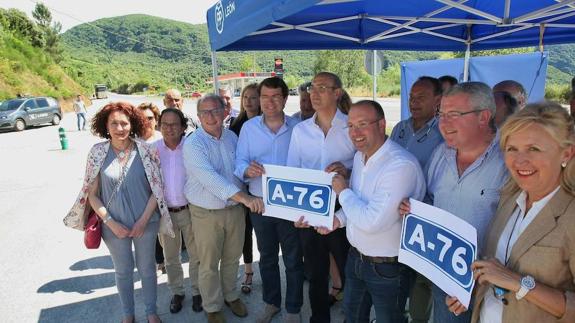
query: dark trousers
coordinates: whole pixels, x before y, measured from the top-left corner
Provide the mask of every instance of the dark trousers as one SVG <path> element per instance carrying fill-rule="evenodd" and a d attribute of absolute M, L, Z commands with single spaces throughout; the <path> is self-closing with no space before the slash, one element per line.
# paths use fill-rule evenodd
<path fill-rule="evenodd" d="M 253 228 L 252 224 L 249 210 L 245 207 L 245 238 L 243 248 L 243 260 L 245 264 L 249 264 L 253 263 L 253 241 L 252 234 Z"/>
<path fill-rule="evenodd" d="M 352 249 L 349 253 L 346 266 L 346 287 L 344 293 L 344 309 L 347 323 L 359 323 L 368 322 L 372 305 L 375 310 L 377 323 L 398 323 L 407 322 L 407 318 L 404 313 L 406 302 L 414 275 L 410 268 L 397 262 L 393 263 L 374 263 L 370 261 L 361 259 L 356 250 Z"/>
<path fill-rule="evenodd" d="M 309 297 L 312 313 L 309 323 L 330 322 L 329 283 L 329 269 L 330 265 L 329 252 L 333 255 L 340 273 L 342 282 L 342 287 L 345 286 L 345 271 L 344 271 L 349 245 L 346 236 L 345 228 L 338 229 L 327 235 L 320 235 L 311 227 L 306 229 L 300 229 L 300 237 L 302 244 L 304 259 L 304 265 L 309 282 Z"/>
<path fill-rule="evenodd" d="M 155 256 L 156 264 L 160 264 L 164 263 L 164 258 L 163 249 L 159 241 L 159 239 L 160 238 L 156 237 L 155 250 Z"/>
<path fill-rule="evenodd" d="M 263 216 L 258 214 L 250 213 L 251 219 L 257 238 L 257 244 L 260 255 L 260 261 L 259 266 L 262 279 L 263 289 L 263 301 L 268 304 L 274 305 L 281 309 L 281 282 L 278 261 L 279 248 L 281 247 L 283 260 L 285 265 L 286 285 L 286 294 L 285 307 L 287 312 L 295 314 L 300 312 L 300 309 L 303 303 L 303 269 L 302 253 L 298 230 L 294 227 L 293 222 L 271 217 Z"/>

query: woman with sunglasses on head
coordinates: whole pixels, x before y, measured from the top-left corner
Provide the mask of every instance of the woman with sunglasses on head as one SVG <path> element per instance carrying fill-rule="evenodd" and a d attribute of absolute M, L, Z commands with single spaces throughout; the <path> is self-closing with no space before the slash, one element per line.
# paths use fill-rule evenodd
<path fill-rule="evenodd" d="M 142 111 L 144 115 L 148 122 L 148 124 L 144 130 L 143 134 L 141 138 L 148 143 L 154 142 L 162 138 L 161 132 L 157 130 L 158 122 L 160 114 L 158 107 L 154 104 L 150 102 L 151 103 L 143 103 L 138 106 L 138 109 Z"/>
<path fill-rule="evenodd" d="M 111 254 L 114 266 L 116 283 L 123 311 L 123 323 L 135 322 L 134 289 L 134 265 L 137 269 L 142 285 L 142 293 L 148 322 L 161 322 L 156 311 L 157 281 L 154 258 L 154 245 L 159 231 L 173 237 L 174 234 L 171 221 L 163 194 L 163 185 L 157 151 L 146 143 L 134 138 L 142 136 L 148 123 L 141 111 L 130 104 L 125 102 L 108 103 L 92 119 L 92 133 L 107 140 L 96 144 L 90 150 L 82 189 L 74 205 L 64 220 L 65 224 L 70 227 L 83 230 L 87 215 L 93 209 L 102 222 L 102 237 Z"/>
<path fill-rule="evenodd" d="M 558 322 L 575 322 L 575 163 L 573 159 L 575 152 L 575 139 L 574 122 L 565 109 L 556 103 L 545 102 L 527 106 L 507 119 L 500 131 L 500 144 L 511 178 L 503 190 L 497 212 L 486 237 L 485 259 L 476 261 L 470 266 L 478 283 L 471 322 L 531 322 L 535 323 Z M 466 310 L 456 299 L 448 297 L 446 301 L 449 310 L 457 315 Z"/>

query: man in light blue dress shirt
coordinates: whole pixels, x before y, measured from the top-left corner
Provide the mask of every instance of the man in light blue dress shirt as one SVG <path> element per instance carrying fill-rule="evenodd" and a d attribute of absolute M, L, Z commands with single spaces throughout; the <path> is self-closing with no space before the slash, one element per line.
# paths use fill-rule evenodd
<path fill-rule="evenodd" d="M 443 95 L 438 115 L 440 131 L 445 140 L 433 153 L 424 172 L 427 180 L 427 195 L 426 199 L 428 203 L 452 213 L 466 221 L 477 229 L 478 247 L 479 256 L 481 256 L 483 242 L 489 222 L 495 213 L 498 203 L 501 189 L 509 176 L 499 146 L 494 124 L 495 104 L 491 89 L 486 84 L 478 82 L 467 82 L 456 85 Z M 439 287 L 433 285 L 434 322 L 470 322 L 471 310 L 456 317 L 446 306 L 447 296 Z"/>
<path fill-rule="evenodd" d="M 438 79 L 427 76 L 421 76 L 413 85 L 410 91 L 409 100 L 409 108 L 411 113 L 411 117 L 398 123 L 393 129 L 390 139 L 399 144 L 415 156 L 418 160 L 423 170 L 433 151 L 443 140 L 438 127 L 438 121 L 435 115 L 439 107 L 442 95 L 442 86 Z M 427 323 L 431 314 L 431 282 L 426 278 L 420 274 L 416 274 L 415 282 L 410 294 L 409 309 L 410 316 L 413 323 Z"/>
<path fill-rule="evenodd" d="M 285 166 L 293 127 L 298 123 L 297 119 L 285 115 L 283 111 L 289 95 L 289 89 L 282 79 L 274 77 L 265 79 L 259 84 L 260 102 L 262 116 L 256 116 L 245 123 L 240 133 L 240 137 L 238 142 L 235 173 L 237 177 L 245 180 L 249 185 L 249 190 L 252 195 L 262 197 L 262 176 L 265 171 L 264 164 Z M 257 323 L 268 323 L 281 310 L 281 282 L 278 261 L 279 248 L 281 247 L 285 268 L 286 282 L 285 305 L 287 313 L 283 315 L 283 322 L 300 322 L 300 311 L 303 301 L 303 261 L 298 229 L 296 229 L 291 221 L 250 212 L 251 221 L 255 231 L 260 258 L 259 268 L 262 279 L 264 308 L 256 320 Z"/>
<path fill-rule="evenodd" d="M 247 309 L 239 297 L 236 279 L 244 240 L 245 220 L 244 211 L 238 203 L 244 204 L 253 212 L 260 213 L 264 210 L 261 198 L 250 196 L 244 191 L 243 184 L 234 174 L 234 167 L 237 137 L 232 131 L 223 128 L 225 102 L 216 95 L 207 95 L 198 101 L 197 111 L 202 127 L 187 138 L 184 147 L 184 164 L 188 178 L 184 188 L 192 216 L 192 227 L 200 263 L 199 270 L 199 287 L 207 317 L 209 323 L 226 322 L 222 310 L 224 302 L 236 316 L 243 317 L 247 316 Z"/>

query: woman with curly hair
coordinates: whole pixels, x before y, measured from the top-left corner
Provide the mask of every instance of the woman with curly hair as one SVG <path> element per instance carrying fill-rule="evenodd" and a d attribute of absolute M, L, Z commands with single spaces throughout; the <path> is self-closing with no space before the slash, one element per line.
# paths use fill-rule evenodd
<path fill-rule="evenodd" d="M 93 209 L 102 222 L 102 237 L 110 252 L 114 265 L 116 283 L 122 306 L 124 323 L 135 322 L 134 309 L 134 282 L 133 277 L 134 265 L 137 269 L 142 283 L 142 291 L 148 322 L 162 322 L 156 313 L 157 281 L 156 277 L 154 253 L 156 237 L 159 231 L 174 236 L 168 211 L 163 195 L 163 186 L 157 152 L 150 146 L 134 137 L 141 137 L 148 123 L 142 112 L 130 104 L 124 102 L 108 103 L 93 117 L 91 127 L 92 133 L 107 140 L 93 146 L 88 156 L 87 166 L 82 189 L 74 205 L 64 220 L 67 226 L 82 230 L 86 221 L 86 215 Z M 135 260 L 131 248 L 135 248 Z"/>

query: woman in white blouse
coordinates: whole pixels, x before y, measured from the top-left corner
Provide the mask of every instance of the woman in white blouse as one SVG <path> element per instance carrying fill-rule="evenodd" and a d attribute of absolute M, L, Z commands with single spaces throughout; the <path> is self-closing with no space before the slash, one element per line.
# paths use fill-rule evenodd
<path fill-rule="evenodd" d="M 574 122 L 565 109 L 554 103 L 546 102 L 528 106 L 510 117 L 501 128 L 500 144 L 505 156 L 505 162 L 512 178 L 504 189 L 497 212 L 486 240 L 485 259 L 474 262 L 471 267 L 478 284 L 471 322 L 575 322 L 575 164 L 573 160 L 575 140 Z M 447 298 L 446 302 L 450 310 L 457 315 L 466 310 L 455 298 Z"/>

